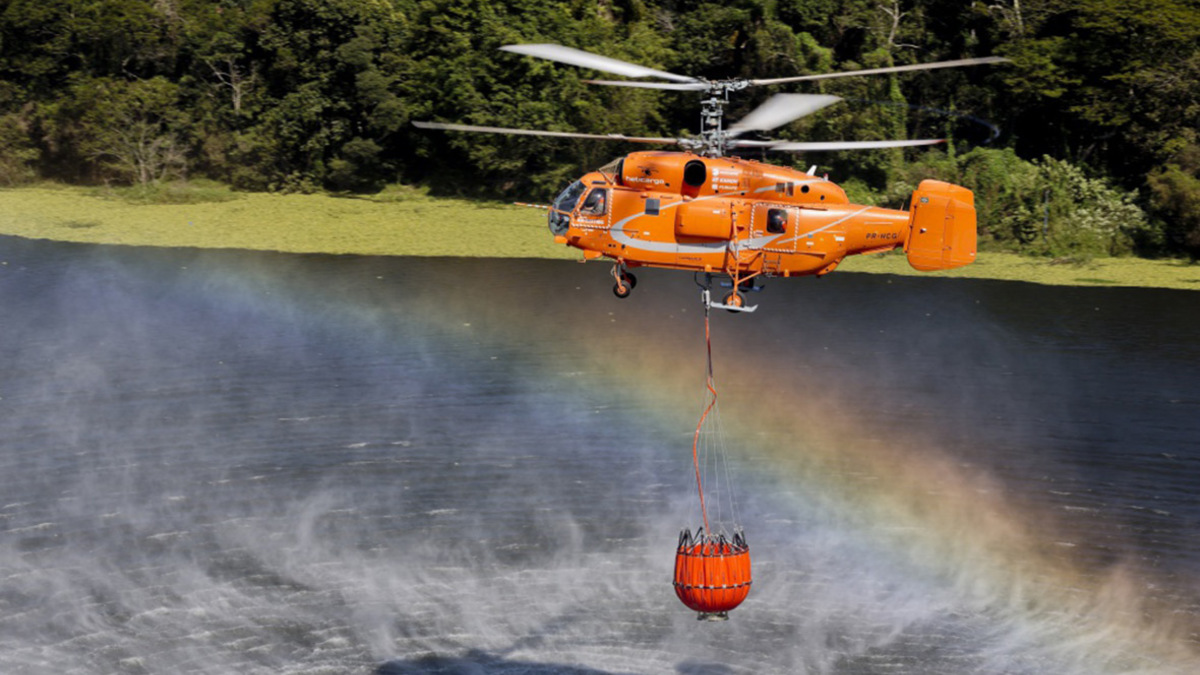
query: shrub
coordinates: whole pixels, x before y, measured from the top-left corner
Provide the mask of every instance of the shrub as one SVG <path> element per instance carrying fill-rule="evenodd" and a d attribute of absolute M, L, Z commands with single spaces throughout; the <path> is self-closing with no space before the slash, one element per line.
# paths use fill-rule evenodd
<path fill-rule="evenodd" d="M 1182 251 L 1194 261 L 1200 259 L 1200 178 L 1186 171 L 1177 165 L 1173 164 L 1149 175 L 1147 181 L 1150 191 L 1150 204 L 1156 215 L 1164 221 L 1163 231 L 1168 244 Z"/>
<path fill-rule="evenodd" d="M 1103 179 L 1088 178 L 1081 168 L 1068 162 L 1047 157 L 1035 162 L 1038 170 L 1038 184 L 1043 190 L 1042 216 L 1045 227 L 1041 244 L 1031 242 L 1033 249 L 1055 256 L 1110 256 L 1130 254 L 1134 251 L 1136 240 L 1148 236 L 1150 225 L 1143 210 L 1134 203 L 1137 193 L 1118 190 Z"/>
<path fill-rule="evenodd" d="M 1079 166 L 1047 156 L 1034 162 L 1023 160 L 1011 149 L 976 148 L 954 159 L 939 153 L 930 153 L 916 162 L 908 164 L 880 202 L 893 205 L 906 195 L 924 178 L 935 178 L 957 183 L 974 191 L 981 243 L 1003 249 L 1059 257 L 1084 258 L 1130 254 L 1137 248 L 1145 249 L 1153 241 L 1155 232 L 1144 212 L 1135 202 L 1135 193 L 1115 189 L 1107 180 L 1088 177 Z"/>

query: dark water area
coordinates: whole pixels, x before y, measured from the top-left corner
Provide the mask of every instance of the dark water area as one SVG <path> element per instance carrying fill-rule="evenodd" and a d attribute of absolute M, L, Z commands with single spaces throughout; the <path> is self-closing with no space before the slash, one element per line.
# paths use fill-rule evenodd
<path fill-rule="evenodd" d="M 752 316 L 714 316 L 714 350 L 726 411 L 748 440 L 731 458 L 756 564 L 755 590 L 726 624 L 699 623 L 675 598 L 669 583 L 677 530 L 695 520 L 689 443 L 702 381 L 702 329 L 696 288 L 687 274 L 647 270 L 630 300 L 614 299 L 604 266 L 542 261 L 398 259 L 97 247 L 0 239 L 0 673 L 674 673 L 1191 673 L 1200 665 L 1200 294 L 1163 290 L 1054 288 L 1015 283 L 849 274 L 770 282 Z"/>

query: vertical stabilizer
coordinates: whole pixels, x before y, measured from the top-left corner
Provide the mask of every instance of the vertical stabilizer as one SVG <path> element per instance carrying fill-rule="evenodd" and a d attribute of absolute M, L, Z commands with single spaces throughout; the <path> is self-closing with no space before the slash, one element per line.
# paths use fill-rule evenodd
<path fill-rule="evenodd" d="M 924 180 L 913 194 L 910 212 L 910 231 L 904 247 L 910 266 L 921 271 L 928 271 L 957 268 L 974 262 L 976 254 L 976 216 L 972 191 L 965 188 L 936 180 Z"/>

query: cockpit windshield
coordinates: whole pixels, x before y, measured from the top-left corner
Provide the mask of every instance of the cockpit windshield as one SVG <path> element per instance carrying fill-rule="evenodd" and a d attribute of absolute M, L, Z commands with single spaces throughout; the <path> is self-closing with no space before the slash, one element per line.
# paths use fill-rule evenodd
<path fill-rule="evenodd" d="M 569 212 L 573 211 L 585 188 L 584 184 L 580 181 L 576 181 L 566 188 L 557 198 L 554 203 L 554 208 L 561 211 Z"/>

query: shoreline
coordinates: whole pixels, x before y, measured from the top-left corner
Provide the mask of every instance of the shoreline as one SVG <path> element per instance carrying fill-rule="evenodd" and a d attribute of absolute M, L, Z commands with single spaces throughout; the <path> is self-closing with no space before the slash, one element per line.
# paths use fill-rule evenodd
<path fill-rule="evenodd" d="M 219 200 L 172 204 L 138 203 L 96 189 L 42 186 L 0 189 L 0 234 L 24 238 L 92 244 L 181 248 L 222 249 L 348 255 L 527 258 L 578 261 L 582 254 L 552 242 L 541 211 L 502 203 L 429 197 L 413 189 L 362 198 L 315 195 L 228 192 Z M 835 273 L 847 272 L 1022 281 L 1049 285 L 1162 288 L 1200 291 L 1200 264 L 1133 258 L 1099 258 L 1082 263 L 1061 263 L 1009 253 L 981 252 L 977 261 L 960 269 L 928 273 L 913 271 L 902 254 L 890 253 L 847 257 Z"/>

